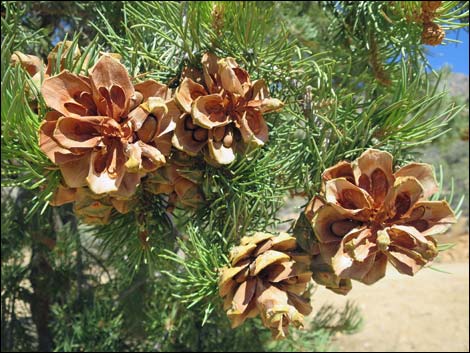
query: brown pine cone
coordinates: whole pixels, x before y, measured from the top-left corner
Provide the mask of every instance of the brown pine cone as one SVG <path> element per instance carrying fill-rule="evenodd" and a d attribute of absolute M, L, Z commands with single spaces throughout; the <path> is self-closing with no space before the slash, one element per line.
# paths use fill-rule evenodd
<path fill-rule="evenodd" d="M 242 238 L 241 245 L 234 248 L 230 251 L 230 257 L 231 267 L 222 268 L 219 283 L 219 293 L 224 299 L 224 308 L 234 328 L 240 325 L 248 318 L 254 317 L 260 314 L 262 322 L 266 327 L 270 328 L 275 339 L 281 339 L 286 337 L 290 323 L 297 327 L 303 327 L 303 316 L 309 314 L 312 310 L 308 300 L 305 296 L 307 285 L 312 275 L 309 269 L 309 256 L 293 252 L 297 246 L 295 238 L 285 233 L 276 236 L 271 234 L 258 232 L 252 236 Z"/>
<path fill-rule="evenodd" d="M 421 36 L 421 40 L 422 44 L 430 45 L 435 46 L 441 44 L 445 36 L 445 32 L 440 25 L 437 24 L 432 22 L 428 22 L 430 23 L 424 23 L 423 26 L 423 31 Z"/>

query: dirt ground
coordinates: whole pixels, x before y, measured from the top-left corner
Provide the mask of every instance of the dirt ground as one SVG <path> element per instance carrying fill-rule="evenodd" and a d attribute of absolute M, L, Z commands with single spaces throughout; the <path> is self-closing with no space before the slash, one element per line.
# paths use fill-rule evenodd
<path fill-rule="evenodd" d="M 454 248 L 442 253 L 432 266 L 447 273 L 440 272 L 430 269 L 423 269 L 414 278 L 401 275 L 391 267 L 386 277 L 371 287 L 358 283 L 353 285 L 353 290 L 349 293 L 348 298 L 337 296 L 333 297 L 324 289 L 316 293 L 317 305 L 331 302 L 342 306 L 348 299 L 354 301 L 362 311 L 364 322 L 362 330 L 354 335 L 345 335 L 336 337 L 333 348 L 337 351 L 380 351 L 397 352 L 401 351 L 454 352 L 469 352 L 469 234 L 464 232 L 466 220 L 462 218 L 449 233 L 439 236 L 438 240 L 442 243 L 450 242 L 456 244 Z"/>
<path fill-rule="evenodd" d="M 469 328 L 469 275 L 468 262 L 439 264 L 439 268 L 451 273 L 447 274 L 426 269 L 417 274 L 415 278 L 405 277 L 394 271 L 389 271 L 387 277 L 371 287 L 359 283 L 355 283 L 352 290 L 347 297 L 332 295 L 328 290 L 320 288 L 315 295 L 314 305 L 319 307 L 323 304 L 331 303 L 341 307 L 349 300 L 355 302 L 361 310 L 364 322 L 362 329 L 358 333 L 351 335 L 340 335 L 334 339 L 332 350 L 337 351 L 350 351 L 354 352 L 369 351 L 377 352 L 382 351 L 391 352 L 416 351 L 439 352 L 448 351 L 455 352 L 459 351 L 464 352 L 469 350 L 468 332 Z"/>
<path fill-rule="evenodd" d="M 439 272 L 428 268 L 422 270 L 414 277 L 403 276 L 390 266 L 386 277 L 372 286 L 368 286 L 355 282 L 352 290 L 346 297 L 335 294 L 323 288 L 319 288 L 313 297 L 313 306 L 318 308 L 325 304 L 332 304 L 342 308 L 348 300 L 353 301 L 361 310 L 363 321 L 362 329 L 354 335 L 338 335 L 334 340 L 331 348 L 335 351 L 372 351 L 376 352 L 421 351 L 435 352 L 454 351 L 469 351 L 469 240 L 467 220 L 462 218 L 448 233 L 437 237 L 439 243 L 455 243 L 455 247 L 440 254 L 432 266 L 447 273 Z M 300 206 L 303 201 L 292 201 L 290 207 Z M 290 215 L 284 214 L 285 219 Z"/>

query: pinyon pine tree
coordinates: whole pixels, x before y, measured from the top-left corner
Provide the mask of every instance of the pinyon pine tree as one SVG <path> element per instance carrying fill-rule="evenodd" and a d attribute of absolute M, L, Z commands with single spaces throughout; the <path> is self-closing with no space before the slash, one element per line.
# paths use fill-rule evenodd
<path fill-rule="evenodd" d="M 449 123 L 464 107 L 447 104 L 446 93 L 438 90 L 440 76 L 428 65 L 425 45 L 448 45 L 447 32 L 468 27 L 468 2 L 413 1 L 231 2 L 29 2 L 2 1 L 2 111 L 2 351 L 229 351 L 328 350 L 329 338 L 337 332 L 351 333 L 359 328 L 362 317 L 352 304 L 341 310 L 315 304 L 315 286 L 326 286 L 332 295 L 347 295 L 356 280 L 370 285 L 384 277 L 387 266 L 393 266 L 402 274 L 413 275 L 449 246 L 438 239 L 459 214 L 459 200 L 441 195 L 445 170 L 435 175 L 435 167 L 421 163 L 417 149 L 449 131 Z M 277 215 L 288 195 L 305 197 L 297 218 L 283 225 Z"/>

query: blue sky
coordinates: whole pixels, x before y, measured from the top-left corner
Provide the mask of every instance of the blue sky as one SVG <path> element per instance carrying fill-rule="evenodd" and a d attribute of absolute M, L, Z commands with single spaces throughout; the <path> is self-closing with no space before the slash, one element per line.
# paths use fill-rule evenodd
<path fill-rule="evenodd" d="M 444 65 L 448 65 L 452 66 L 452 71 L 466 74 L 467 76 L 469 73 L 469 33 L 463 30 L 458 31 L 453 31 L 449 33 L 446 33 L 446 38 L 458 39 L 463 43 L 447 43 L 446 45 L 430 46 L 426 46 L 429 50 L 428 58 L 433 68 L 438 69 Z"/>
<path fill-rule="evenodd" d="M 444 45 L 432 46 L 426 46 L 429 51 L 428 58 L 433 68 L 437 70 L 443 66 L 448 65 L 452 66 L 452 71 L 462 73 L 469 75 L 469 32 L 462 30 L 457 30 L 446 33 L 446 38 L 451 39 L 459 40 L 463 43 L 448 42 Z M 61 24 L 66 31 L 70 30 L 70 25 L 62 21 Z M 54 45 L 61 40 L 58 36 L 55 36 L 52 41 L 53 46 Z"/>

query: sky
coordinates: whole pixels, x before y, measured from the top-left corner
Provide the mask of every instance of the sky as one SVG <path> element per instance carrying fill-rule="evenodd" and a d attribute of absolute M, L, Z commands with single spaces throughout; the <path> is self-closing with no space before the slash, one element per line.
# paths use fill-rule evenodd
<path fill-rule="evenodd" d="M 445 65 L 449 65 L 452 66 L 452 71 L 462 73 L 469 75 L 469 33 L 463 30 L 458 31 L 453 31 L 449 33 L 446 33 L 446 38 L 458 39 L 463 43 L 447 43 L 446 45 L 430 46 L 426 46 L 429 50 L 428 60 L 430 61 L 431 65 L 434 69 L 438 69 Z"/>
<path fill-rule="evenodd" d="M 428 59 L 435 70 L 439 69 L 443 66 L 449 65 L 452 66 L 452 71 L 469 75 L 469 32 L 462 30 L 457 30 L 446 33 L 446 38 L 460 40 L 462 43 L 447 42 L 444 46 L 443 44 L 436 46 L 425 46 L 429 49 Z M 52 43 L 54 45 L 61 40 L 58 36 L 54 36 Z M 64 30 L 66 31 L 70 30 L 70 25 L 64 22 L 63 21 Z"/>

